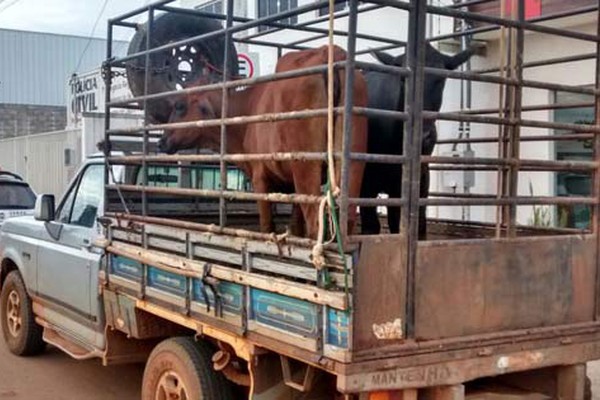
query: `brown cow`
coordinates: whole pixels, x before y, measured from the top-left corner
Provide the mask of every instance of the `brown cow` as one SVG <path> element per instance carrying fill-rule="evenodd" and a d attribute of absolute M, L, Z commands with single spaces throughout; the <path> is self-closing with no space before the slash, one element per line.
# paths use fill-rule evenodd
<path fill-rule="evenodd" d="M 236 125 L 229 126 L 227 134 L 227 153 L 254 153 L 271 154 L 281 152 L 325 152 L 327 147 L 327 117 Z M 233 117 L 326 108 L 327 104 L 326 74 L 315 74 L 307 76 L 255 85 L 243 90 L 230 90 L 227 117 Z M 324 165 L 322 161 L 258 161 L 254 162 L 241 162 L 236 164 L 250 177 L 255 193 L 294 192 L 299 194 L 320 195 Z M 175 122 L 221 119 L 222 90 L 189 95 L 176 102 L 170 121 Z M 193 128 L 166 131 L 160 142 L 160 149 L 170 154 L 183 149 L 200 147 L 218 151 L 220 144 L 220 127 L 215 127 Z M 321 48 L 289 53 L 279 59 L 276 70 L 281 72 L 300 68 L 327 64 L 328 46 Z M 297 222 L 303 222 L 303 226 L 296 226 L 292 233 L 315 238 L 318 233 L 318 205 L 303 204 L 299 206 L 303 218 L 298 218 L 298 207 L 294 207 Z M 352 152 L 366 152 L 367 122 L 365 117 L 354 116 L 351 148 Z M 364 167 L 364 163 L 355 161 L 350 164 L 349 197 L 359 197 Z M 259 201 L 260 229 L 264 232 L 274 232 L 274 227 L 270 202 Z M 367 101 L 366 83 L 361 73 L 355 72 L 354 106 L 365 106 Z M 336 100 L 342 105 L 346 88 L 343 70 L 338 70 L 336 78 Z M 336 117 L 334 147 L 336 152 L 341 150 L 343 134 L 342 115 Z M 350 207 L 349 212 L 349 232 L 353 228 L 356 217 L 356 207 Z M 346 59 L 346 52 L 335 46 L 335 61 Z M 340 174 L 340 162 L 336 162 L 336 180 L 339 186 Z"/>

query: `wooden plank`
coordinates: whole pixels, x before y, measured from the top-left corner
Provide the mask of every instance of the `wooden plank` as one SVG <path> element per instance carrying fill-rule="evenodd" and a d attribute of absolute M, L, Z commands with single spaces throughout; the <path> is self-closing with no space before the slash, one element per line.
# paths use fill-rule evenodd
<path fill-rule="evenodd" d="M 418 388 L 459 384 L 479 378 L 543 368 L 559 365 L 573 365 L 591 360 L 600 359 L 600 342 L 574 344 L 528 351 L 517 351 L 500 355 L 488 356 L 481 356 L 477 358 L 468 358 L 415 366 L 364 371 L 338 376 L 337 387 L 342 393 L 366 392 L 380 390 L 400 390 L 410 388 Z"/>
<path fill-rule="evenodd" d="M 595 239 L 592 235 L 574 236 L 526 238 L 432 243 L 419 243 L 417 258 L 416 279 L 416 336 L 422 339 L 438 339 L 592 321 L 594 316 L 595 266 L 596 260 Z"/>
<path fill-rule="evenodd" d="M 354 300 L 354 313 L 352 335 L 353 351 L 371 349 L 400 342 L 403 338 L 403 333 L 406 299 L 406 255 L 399 242 L 393 241 L 363 243 L 357 268 L 358 272 L 355 277 Z M 381 335 L 381 331 L 386 331 L 387 326 L 396 326 L 395 335 Z M 395 330 L 389 328 L 389 333 Z"/>
<path fill-rule="evenodd" d="M 424 389 L 422 392 L 422 398 L 419 400 L 465 400 L 465 389 L 464 385 L 460 384 L 459 385 L 443 386 L 439 386 L 437 387 Z"/>
<path fill-rule="evenodd" d="M 348 307 L 348 303 L 344 293 L 328 291 L 314 286 L 293 282 L 278 278 L 237 270 L 229 267 L 211 264 L 211 275 L 217 279 L 229 281 L 304 300 L 317 304 L 326 305 L 345 311 Z M 201 277 L 206 263 L 151 250 L 146 250 L 142 248 L 119 243 L 115 243 L 108 248 L 109 252 L 133 259 L 145 264 L 150 265 L 186 276 Z"/>
<path fill-rule="evenodd" d="M 575 365 L 558 367 L 557 374 L 557 400 L 584 400 L 585 390 L 586 366 L 584 363 Z"/>
<path fill-rule="evenodd" d="M 149 248 L 155 248 L 161 250 L 169 251 L 177 253 L 181 255 L 185 255 L 186 251 L 186 244 L 176 240 L 163 239 L 152 236 L 148 236 L 147 243 Z"/>

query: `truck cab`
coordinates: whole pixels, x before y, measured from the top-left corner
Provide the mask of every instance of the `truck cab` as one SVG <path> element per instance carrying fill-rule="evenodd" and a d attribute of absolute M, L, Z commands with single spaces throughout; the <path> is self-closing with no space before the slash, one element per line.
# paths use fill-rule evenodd
<path fill-rule="evenodd" d="M 59 201 L 52 195 L 44 194 L 37 197 L 34 215 L 14 218 L 6 221 L 0 231 L 1 283 L 8 282 L 13 289 L 8 288 L 0 303 L 8 316 L 2 319 L 2 328 L 11 351 L 18 354 L 28 354 L 41 351 L 47 341 L 77 358 L 96 357 L 106 346 L 104 312 L 99 280 L 103 251 L 94 244 L 105 236 L 99 219 L 104 209 L 105 159 L 101 156 L 92 156 L 81 167 Z M 157 187 L 190 187 L 215 188 L 218 184 L 218 166 L 201 165 L 192 170 L 173 167 L 148 167 L 148 184 Z M 177 209 L 200 210 L 205 215 L 218 208 L 218 202 L 198 204 L 179 203 L 171 197 L 157 196 L 149 206 L 156 215 L 173 215 Z M 127 166 L 112 166 L 108 183 L 143 184 L 142 166 Z M 140 202 L 124 193 L 119 193 L 114 199 L 113 207 L 123 210 L 140 208 Z M 230 172 L 231 184 L 239 188 L 247 187 L 247 181 L 241 172 L 236 169 Z M 30 310 L 19 309 L 22 302 L 28 303 Z"/>
<path fill-rule="evenodd" d="M 92 243 L 103 234 L 97 218 L 103 206 L 104 162 L 102 158 L 95 157 L 87 161 L 80 169 L 55 209 L 54 195 L 42 195 L 37 198 L 35 215 L 11 219 L 5 222 L 0 233 L 0 252 L 2 259 L 2 282 L 15 286 L 2 297 L 3 310 L 11 310 L 16 314 L 20 302 L 29 302 L 34 299 L 31 310 L 21 310 L 21 315 L 2 318 L 2 327 L 11 351 L 18 353 L 32 353 L 43 349 L 43 343 L 40 337 L 41 330 L 33 315 L 43 315 L 43 323 L 70 339 L 82 349 L 92 350 L 104 348 L 103 322 L 97 281 L 102 254 Z M 59 342 L 55 344 L 67 351 Z"/>

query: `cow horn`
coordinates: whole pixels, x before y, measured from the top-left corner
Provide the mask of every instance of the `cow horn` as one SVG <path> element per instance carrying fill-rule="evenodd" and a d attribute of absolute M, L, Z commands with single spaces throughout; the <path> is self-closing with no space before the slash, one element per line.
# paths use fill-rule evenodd
<path fill-rule="evenodd" d="M 388 65 L 394 65 L 395 63 L 395 57 L 385 52 L 381 51 L 371 51 L 370 54 L 376 59 L 383 64 Z"/>
<path fill-rule="evenodd" d="M 453 56 L 446 56 L 445 67 L 450 70 L 454 70 L 455 69 L 464 63 L 468 61 L 475 52 L 475 48 L 476 47 L 472 46 L 467 49 L 460 52 Z"/>

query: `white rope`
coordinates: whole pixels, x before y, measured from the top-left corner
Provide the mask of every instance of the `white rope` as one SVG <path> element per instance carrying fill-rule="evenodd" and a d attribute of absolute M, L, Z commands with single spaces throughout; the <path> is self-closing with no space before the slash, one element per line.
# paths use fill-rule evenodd
<path fill-rule="evenodd" d="M 329 183 L 328 190 L 332 193 L 334 198 L 339 195 L 339 189 L 336 178 L 335 171 L 334 146 L 335 131 L 334 96 L 334 81 L 335 77 L 334 62 L 334 22 L 335 0 L 329 0 L 329 24 L 328 43 L 327 96 L 327 152 Z M 327 192 L 319 204 L 318 219 L 318 231 L 317 242 L 312 250 L 312 261 L 315 267 L 320 270 L 325 266 L 324 249 L 324 221 L 326 217 L 326 205 L 328 205 L 331 213 L 335 212 L 335 204 L 331 204 L 330 197 Z M 331 230 L 332 238 L 328 242 L 333 241 L 336 235 L 334 231 L 335 227 Z M 331 220 L 329 226 L 334 226 Z"/>

